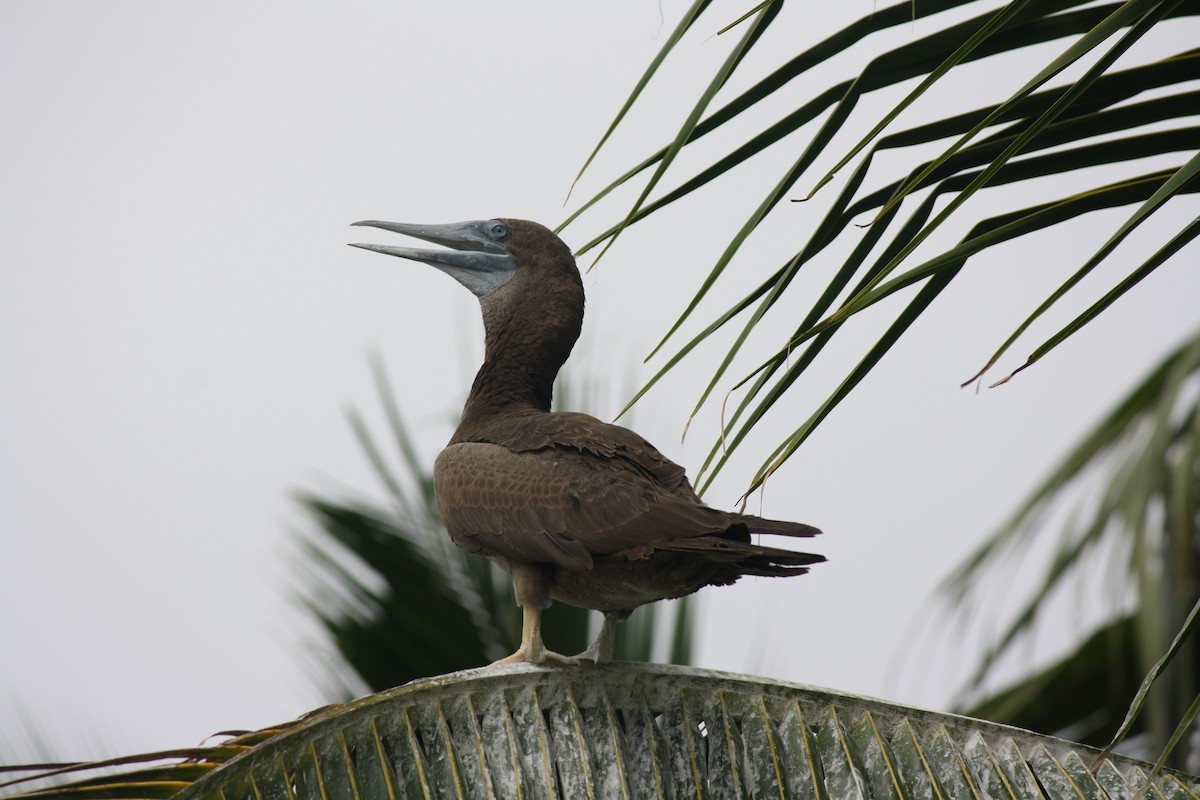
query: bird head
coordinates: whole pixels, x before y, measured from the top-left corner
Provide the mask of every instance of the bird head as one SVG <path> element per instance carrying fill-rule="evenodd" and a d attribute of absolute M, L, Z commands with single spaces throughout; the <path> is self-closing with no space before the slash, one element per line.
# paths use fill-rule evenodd
<path fill-rule="evenodd" d="M 578 272 L 569 249 L 553 232 L 538 223 L 513 219 L 489 219 L 447 224 L 427 225 L 369 220 L 352 223 L 356 226 L 373 227 L 407 235 L 452 249 L 438 250 L 355 243 L 351 246 L 426 263 L 450 275 L 481 299 L 508 283 L 520 272 L 569 271 L 578 280 Z"/>

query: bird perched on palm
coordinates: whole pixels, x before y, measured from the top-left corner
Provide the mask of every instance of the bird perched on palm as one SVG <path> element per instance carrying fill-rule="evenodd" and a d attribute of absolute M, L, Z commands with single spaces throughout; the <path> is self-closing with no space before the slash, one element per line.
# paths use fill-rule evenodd
<path fill-rule="evenodd" d="M 787 576 L 803 574 L 823 556 L 752 543 L 752 533 L 808 538 L 820 532 L 812 526 L 722 511 L 706 506 L 695 494 L 683 471 L 635 432 L 580 413 L 550 411 L 553 382 L 581 332 L 585 293 L 571 250 L 551 231 L 534 221 L 494 219 L 443 225 L 422 225 L 376 221 L 353 223 L 403 234 L 451 248 L 439 251 L 359 243 L 353 246 L 429 264 L 452 276 L 479 298 L 485 329 L 485 360 L 474 381 L 457 430 L 434 464 L 434 485 L 439 509 L 452 540 L 463 549 L 492 559 L 512 576 L 516 600 L 523 610 L 523 635 L 519 650 L 501 662 L 573 664 L 611 660 L 615 626 L 641 604 L 685 596 L 707 585 L 730 585 L 744 575 Z M 540 632 L 541 612 L 554 600 L 604 612 L 604 623 L 595 642 L 580 656 L 566 656 L 546 650 Z"/>

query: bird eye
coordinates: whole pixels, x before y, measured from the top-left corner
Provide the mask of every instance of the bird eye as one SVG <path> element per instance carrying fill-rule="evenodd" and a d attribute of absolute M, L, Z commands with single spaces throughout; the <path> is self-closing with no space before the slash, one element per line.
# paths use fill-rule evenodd
<path fill-rule="evenodd" d="M 496 222 L 490 227 L 489 231 L 492 237 L 497 240 L 502 240 L 508 237 L 510 232 L 508 226 L 502 223 Z"/>

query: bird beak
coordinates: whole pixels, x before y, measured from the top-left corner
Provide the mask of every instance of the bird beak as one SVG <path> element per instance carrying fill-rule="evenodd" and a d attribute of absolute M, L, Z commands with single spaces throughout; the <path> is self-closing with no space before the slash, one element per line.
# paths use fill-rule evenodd
<path fill-rule="evenodd" d="M 505 283 L 514 274 L 516 267 L 515 261 L 505 248 L 488 237 L 486 231 L 495 221 L 475 221 L 438 225 L 427 225 L 367 220 L 352 225 L 372 227 L 403 234 L 452 248 L 448 250 L 435 250 L 357 243 L 351 243 L 351 246 L 421 262 L 435 267 L 453 277 L 479 297 L 483 297 Z"/>

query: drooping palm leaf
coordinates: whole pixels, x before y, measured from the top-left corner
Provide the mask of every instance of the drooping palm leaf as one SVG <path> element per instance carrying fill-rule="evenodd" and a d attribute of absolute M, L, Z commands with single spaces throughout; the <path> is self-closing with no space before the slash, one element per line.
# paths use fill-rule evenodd
<path fill-rule="evenodd" d="M 745 394 L 728 417 L 700 478 L 707 484 L 754 427 L 807 370 L 825 346 L 854 315 L 915 284 L 924 284 L 919 296 L 894 311 L 893 324 L 808 419 L 778 446 L 750 482 L 751 491 L 777 469 L 865 376 L 973 256 L 1006 241 L 1073 220 L 1097 209 L 1137 205 L 1113 239 L 1094 252 L 1078 250 L 1080 269 L 1030 317 L 1031 321 L 1115 250 L 1126 235 L 1164 205 L 1197 192 L 1200 132 L 1185 123 L 1198 112 L 1197 93 L 1183 85 L 1200 77 L 1200 51 L 1187 49 L 1128 64 L 1129 49 L 1166 25 L 1185 26 L 1200 37 L 1200 3 L 1141 0 L 1093 5 L 1077 2 L 1015 2 L 1001 5 L 976 1 L 902 4 L 879 10 L 799 54 L 703 120 L 689 119 L 670 144 L 601 190 L 568 219 L 566 225 L 619 186 L 652 167 L 656 170 L 626 217 L 583 247 L 583 251 L 612 240 L 620 229 L 708 187 L 715 178 L 769 149 L 776 154 L 787 137 L 826 112 L 827 117 L 796 159 L 780 156 L 778 173 L 757 197 L 722 194 L 721 214 L 741 209 L 746 221 L 725 248 L 655 352 L 676 335 L 768 215 L 790 213 L 780 202 L 809 176 L 811 189 L 832 176 L 810 176 L 811 167 L 825 154 L 847 154 L 834 170 L 859 160 L 840 191 L 830 195 L 824 219 L 800 234 L 792 258 L 674 353 L 634 400 L 708 337 L 740 316 L 749 315 L 695 406 L 699 411 L 737 362 L 750 333 L 772 310 L 803 320 L 770 359 L 734 383 Z M 857 75 L 831 86 L 814 86 L 795 109 L 656 198 L 650 198 L 679 150 L 746 114 L 816 66 L 857 45 L 868 35 L 915 19 L 933 30 L 875 58 Z M 963 110 L 883 136 L 900 109 L 911 106 L 907 117 L 939 100 L 939 76 L 986 56 L 1017 58 L 1026 47 L 1054 42 L 1060 49 L 1041 69 L 1009 64 L 1012 75 L 1029 74 L 990 105 Z M 1031 353 L 1026 367 L 1070 336 L 1192 241 L 1200 223 L 1186 225 L 1153 256 L 1127 270 L 1107 295 Z M 831 276 L 820 298 L 799 308 L 788 291 L 798 271 L 826 247 L 855 231 L 854 220 L 874 220 L 846 262 Z M 916 77 L 927 78 L 853 146 L 844 142 L 856 104 L 865 95 Z M 914 164 L 906 178 L 881 185 L 872 166 L 879 152 L 932 144 L 942 147 L 941 155 Z M 1021 205 L 982 213 L 966 200 L 992 187 L 1029 181 Z M 901 270 L 937 228 L 953 223 L 970 231 L 958 244 Z M 752 48 L 770 36 L 740 41 L 704 93 L 705 108 Z M 980 10 L 969 20 L 938 25 L 936 13 L 956 7 Z M 1135 159 L 1181 156 L 1174 166 L 1145 169 Z M 1090 167 L 1121 163 L 1129 167 L 1097 181 Z M 1051 85 L 1056 76 L 1080 64 L 1084 74 L 1063 85 Z M 763 25 L 783 15 L 780 2 L 759 10 Z M 706 17 L 688 19 L 691 31 L 701 30 Z M 689 45 L 686 35 L 670 43 L 675 50 Z M 982 375 L 1011 344 L 1011 340 L 986 364 Z"/>
<path fill-rule="evenodd" d="M 687 10 L 679 23 L 637 84 L 616 117 L 589 156 L 572 184 L 572 190 L 616 128 L 624 118 L 662 62 L 712 0 L 695 0 L 692 6 Z"/>
<path fill-rule="evenodd" d="M 1163 749 L 1181 722 L 1193 723 L 1187 715 L 1200 691 L 1200 641 L 1186 625 L 1196 626 L 1195 608 L 1200 596 L 1200 331 L 1176 349 L 1138 385 L 1071 451 L 1005 524 L 952 574 L 942 587 L 948 608 L 975 615 L 981 592 L 1014 567 L 1014 560 L 1032 547 L 1034 537 L 1059 536 L 1057 551 L 1035 592 L 1020 605 L 990 645 L 971 683 L 979 684 L 999 660 L 1030 635 L 1046 608 L 1046 600 L 1070 585 L 1083 586 L 1097 574 L 1103 575 L 1114 621 L 1077 648 L 1069 660 L 971 706 L 970 712 L 1050 732 L 1065 731 L 1099 745 L 1115 734 L 1133 696 L 1147 699 L 1148 714 L 1125 725 L 1128 731 L 1149 733 L 1156 748 Z M 1084 703 L 1048 703 L 1049 693 L 1073 669 L 1094 683 L 1105 671 L 1112 682 L 1108 692 L 1075 690 Z M 1061 531 L 1046 528 L 1053 511 L 1088 486 L 1093 487 L 1081 511 Z M 1165 679 L 1139 689 L 1143 676 L 1163 673 Z M 1133 597 L 1133 613 L 1121 609 L 1120 599 Z M 1105 561 L 1119 565 L 1114 571 L 1099 568 Z M 1170 667 L 1159 661 L 1167 654 L 1175 659 Z"/>
<path fill-rule="evenodd" d="M 1196 632 L 1200 627 L 1200 598 L 1198 598 L 1184 623 L 1161 658 L 1154 663 L 1142 682 L 1121 725 L 1113 736 L 1106 750 L 1110 750 L 1123 740 L 1133 728 L 1146 704 L 1149 693 L 1155 686 L 1159 686 L 1165 670 L 1177 657 L 1184 653 L 1189 641 L 1194 641 Z M 1190 733 L 1200 712 L 1200 692 L 1198 692 L 1162 748 L 1162 753 L 1156 765 L 1156 769 L 1169 758 L 1184 736 Z M 1183 659 L 1194 663 L 1195 648 L 1191 647 Z M 1196 685 L 1193 672 L 1192 686 Z"/>
<path fill-rule="evenodd" d="M 1030 730 L 1055 733 L 1069 731 L 1076 741 L 1100 748 L 1110 741 L 1137 690 L 1140 678 L 1133 616 L 1121 616 L 1095 632 L 1065 657 L 1010 686 L 976 701 L 963 711 L 966 715 L 1002 722 Z"/>
<path fill-rule="evenodd" d="M 224 739 L 218 744 L 124 756 L 100 761 L 40 764 L 0 765 L 0 797 L 33 797 L 84 800 L 111 800 L 118 797 L 127 800 L 164 800 L 175 795 L 214 770 L 277 735 L 302 724 L 311 716 L 328 710 L 322 707 L 296 720 L 255 731 L 230 731 L 216 734 Z M 88 776 L 72 779 L 76 775 Z"/>

